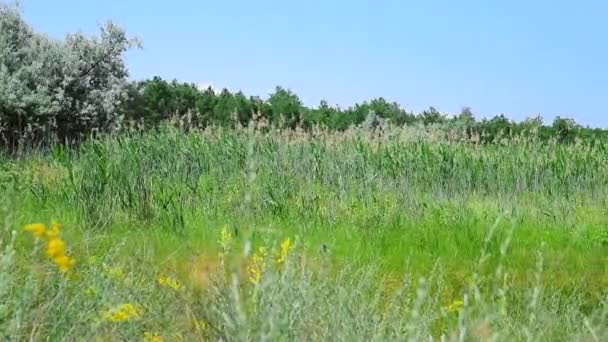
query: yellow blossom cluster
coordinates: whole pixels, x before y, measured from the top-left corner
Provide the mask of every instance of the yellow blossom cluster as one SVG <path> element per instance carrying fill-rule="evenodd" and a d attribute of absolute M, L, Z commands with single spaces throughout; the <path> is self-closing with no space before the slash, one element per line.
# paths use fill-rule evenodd
<path fill-rule="evenodd" d="M 219 242 L 221 249 L 219 253 L 220 260 L 223 262 L 226 256 L 230 253 L 231 249 L 231 245 L 233 238 L 231 232 L 229 231 L 227 226 L 224 226 L 221 231 L 221 234 Z"/>
<path fill-rule="evenodd" d="M 293 246 L 292 242 L 290 238 L 287 238 L 281 243 L 276 262 L 279 266 L 280 265 L 284 264 L 288 257 L 289 253 L 293 247 Z"/>
<path fill-rule="evenodd" d="M 175 290 L 180 290 L 181 288 L 181 283 L 176 279 L 172 277 L 166 276 L 161 276 L 158 278 L 158 282 L 160 286 L 171 288 Z"/>
<path fill-rule="evenodd" d="M 263 274 L 265 270 L 265 261 L 268 254 L 265 246 L 261 246 L 256 253 L 254 253 L 251 259 L 251 262 L 248 267 L 249 279 L 250 282 L 255 285 L 260 283 Z"/>
<path fill-rule="evenodd" d="M 58 267 L 61 272 L 66 273 L 72 269 L 75 263 L 74 259 L 66 254 L 66 245 L 64 241 L 60 236 L 61 232 L 61 228 L 58 223 L 53 222 L 50 228 L 41 223 L 29 224 L 22 228 L 33 235 L 34 237 L 44 239 L 46 244 L 46 253 L 50 260 Z"/>
<path fill-rule="evenodd" d="M 268 255 L 268 251 L 266 247 L 262 246 L 251 256 L 250 262 L 247 268 L 248 272 L 248 278 L 249 282 L 255 285 L 260 283 L 263 274 L 266 268 L 266 259 Z M 280 245 L 279 249 L 275 253 L 276 257 L 275 262 L 277 266 L 283 265 L 286 261 L 288 257 L 290 252 L 293 248 L 293 244 L 291 239 L 287 237 Z"/>
<path fill-rule="evenodd" d="M 104 313 L 104 318 L 109 321 L 117 323 L 131 321 L 129 320 L 137 319 L 141 317 L 141 311 L 132 304 L 127 303 L 119 306 L 115 308 L 109 310 Z"/>
<path fill-rule="evenodd" d="M 461 311 L 464 306 L 464 302 L 461 300 L 455 300 L 445 308 L 448 313 L 451 313 Z"/>

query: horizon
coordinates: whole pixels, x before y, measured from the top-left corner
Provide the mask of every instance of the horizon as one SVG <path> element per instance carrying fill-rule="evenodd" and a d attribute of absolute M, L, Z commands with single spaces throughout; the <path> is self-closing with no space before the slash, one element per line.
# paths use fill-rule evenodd
<path fill-rule="evenodd" d="M 71 32 L 81 31 L 88 35 L 97 35 L 99 23 L 110 20 L 125 28 L 128 34 L 142 38 L 143 49 L 128 52 L 125 56 L 131 79 L 138 80 L 159 76 L 165 79 L 239 91 L 264 98 L 278 86 L 293 90 L 306 106 L 317 106 L 321 100 L 342 108 L 380 97 L 399 104 L 409 111 L 419 112 L 432 106 L 443 113 L 456 114 L 464 107 L 470 107 L 478 120 L 502 114 L 515 122 L 540 114 L 549 125 L 556 116 L 571 118 L 583 126 L 608 128 L 608 116 L 604 115 L 604 94 L 608 94 L 608 68 L 605 63 L 608 47 L 600 43 L 608 30 L 608 23 L 601 21 L 608 12 L 608 5 L 598 1 L 583 1 L 575 5 L 564 2 L 541 1 L 531 4 L 519 0 L 503 4 L 488 4 L 481 1 L 465 1 L 454 4 L 444 1 L 430 3 L 404 4 L 394 1 L 371 2 L 365 1 L 324 3 L 317 0 L 301 4 L 288 4 L 272 1 L 245 2 L 235 1 L 227 3 L 184 1 L 176 6 L 157 1 L 147 1 L 145 6 L 113 0 L 84 3 L 73 0 L 64 0 L 48 3 L 38 0 L 26 0 L 21 3 L 25 19 L 37 31 L 58 39 Z"/>

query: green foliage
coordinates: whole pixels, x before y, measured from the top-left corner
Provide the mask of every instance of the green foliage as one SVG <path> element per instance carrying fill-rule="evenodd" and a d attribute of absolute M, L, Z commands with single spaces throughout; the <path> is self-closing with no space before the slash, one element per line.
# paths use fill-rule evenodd
<path fill-rule="evenodd" d="M 0 199 L 0 242 L 0 338 L 4 340 L 155 340 L 262 340 L 531 340 L 607 340 L 608 292 L 607 245 L 608 131 L 580 127 L 573 120 L 558 118 L 548 127 L 538 116 L 517 124 L 502 115 L 478 122 L 469 107 L 453 118 L 432 107 L 416 115 L 380 97 L 342 110 L 323 101 L 315 108 L 306 108 L 294 92 L 278 86 L 267 100 L 237 92 L 198 89 L 195 85 L 157 78 L 128 83 L 121 53 L 134 44 L 112 23 L 102 27 L 100 39 L 73 34 L 58 42 L 31 31 L 17 7 L 0 4 L 0 136 L 9 149 L 53 137 L 61 142 L 80 139 L 97 132 L 121 132 L 99 135 L 68 148 L 56 141 L 14 157 L 0 154 Z M 77 260 L 72 273 L 62 274 L 44 258 L 45 246 L 20 230 L 24 223 L 62 221 L 69 254 Z M 278 241 L 294 236 L 296 249 L 279 264 L 276 260 Z M 107 312 L 128 304 L 137 313 L 131 322 L 109 319 Z M 134 122 L 152 131 L 128 130 L 127 122 Z M 259 277 L 251 280 L 252 263 Z"/>
<path fill-rule="evenodd" d="M 385 127 L 382 136 L 373 135 L 364 127 L 339 132 L 318 129 L 311 133 L 269 128 L 259 132 L 253 128 L 183 130 L 162 124 L 153 132 L 129 132 L 87 140 L 76 150 L 58 146 L 16 158 L 0 158 L 0 198 L 12 199 L 0 202 L 0 335 L 3 340 L 57 340 L 74 339 L 141 340 L 145 332 L 158 334 L 168 340 L 419 340 L 423 339 L 466 340 L 605 340 L 608 335 L 606 244 L 608 169 L 607 142 L 567 144 L 506 136 L 500 144 L 474 145 L 451 141 L 432 125 L 416 127 Z M 25 223 L 46 222 L 60 220 L 70 256 L 76 258 L 75 279 L 65 279 L 45 260 L 43 248 L 19 229 Z M 105 311 L 127 302 L 142 308 L 142 316 L 132 322 L 116 323 L 103 318 Z M 251 285 L 245 263 L 259 247 L 268 247 L 268 263 L 257 284 Z M 282 269 L 274 267 L 275 250 L 285 237 L 293 237 L 296 248 Z M 158 285 L 158 277 L 173 276 L 182 284 L 180 291 Z M 218 251 L 232 251 L 223 257 L 225 269 L 217 268 Z M 223 226 L 233 239 L 230 248 L 222 237 Z M 197 329 L 192 320 L 205 320 L 208 330 Z"/>
<path fill-rule="evenodd" d="M 281 87 L 277 87 L 274 93 L 270 94 L 269 102 L 272 113 L 271 119 L 275 122 L 281 123 L 281 126 L 288 127 L 293 129 L 301 123 L 302 112 L 303 110 L 301 101 L 294 93 Z"/>
<path fill-rule="evenodd" d="M 406 111 L 399 104 L 379 98 L 343 109 L 332 105 L 323 99 L 317 107 L 305 107 L 295 93 L 278 86 L 266 101 L 258 97 L 246 97 L 242 92 L 232 93 L 224 88 L 218 95 L 210 88 L 200 91 L 189 83 L 168 82 L 156 77 L 150 81 L 144 81 L 137 85 L 143 95 L 132 92 L 131 105 L 123 108 L 127 118 L 147 121 L 157 125 L 161 122 L 176 118 L 182 120 L 186 112 L 190 116 L 188 123 L 196 127 L 205 127 L 211 125 L 227 127 L 246 126 L 252 120 L 264 119 L 274 126 L 294 129 L 298 126 L 307 129 L 317 126 L 340 131 L 362 125 L 372 114 L 393 126 L 413 126 L 417 125 L 434 126 L 446 132 L 454 130 L 464 133 L 467 141 L 478 141 L 482 143 L 495 143 L 506 137 L 517 136 L 534 138 L 545 142 L 554 139 L 562 143 L 572 143 L 577 139 L 589 141 L 608 138 L 608 131 L 581 127 L 571 119 L 556 118 L 552 126 L 545 126 L 541 116 L 532 117 L 521 122 L 512 121 L 502 114 L 489 119 L 477 121 L 471 109 L 467 106 L 456 117 L 439 112 L 434 106 L 417 114 Z"/>
<path fill-rule="evenodd" d="M 554 139 L 562 143 L 574 143 L 577 139 L 589 141 L 608 138 L 608 131 L 581 127 L 572 120 L 559 117 L 549 126 L 544 126 L 539 116 L 520 123 L 512 121 L 503 115 L 477 121 L 470 108 L 464 108 L 460 114 L 452 117 L 432 107 L 417 114 L 407 111 L 398 104 L 380 97 L 343 109 L 322 101 L 318 107 L 307 108 L 292 90 L 279 87 L 266 99 L 248 97 L 241 92 L 232 93 L 226 89 L 217 92 L 212 89 L 198 89 L 194 84 L 163 80 L 159 77 L 137 82 L 126 82 L 127 72 L 122 57 L 127 49 L 137 45 L 136 41 L 128 39 L 124 31 L 112 23 L 103 26 L 99 37 L 86 37 L 81 34 L 70 34 L 62 41 L 53 40 L 35 32 L 23 19 L 20 11 L 16 6 L 0 4 L 0 137 L 6 149 L 13 150 L 19 146 L 48 140 L 65 142 L 78 141 L 89 135 L 101 132 L 110 132 L 127 128 L 132 121 L 145 128 L 155 128 L 166 122 L 178 122 L 182 127 L 197 128 L 212 126 L 232 127 L 249 125 L 252 120 L 262 120 L 274 127 L 311 129 L 318 126 L 341 131 L 361 125 L 376 126 L 365 123 L 372 113 L 387 125 L 398 126 L 432 125 L 447 132 L 454 131 L 463 132 L 469 142 L 495 143 L 508 136 L 527 136 L 543 141 Z"/>
<path fill-rule="evenodd" d="M 552 127 L 556 133 L 559 141 L 566 142 L 572 142 L 576 135 L 576 131 L 578 128 L 578 126 L 574 120 L 570 119 L 565 119 L 558 116 L 554 121 Z"/>
<path fill-rule="evenodd" d="M 422 123 L 426 125 L 437 124 L 444 123 L 445 119 L 444 115 L 442 114 L 433 107 L 428 108 L 430 109 L 424 111 L 419 115 L 419 119 Z"/>

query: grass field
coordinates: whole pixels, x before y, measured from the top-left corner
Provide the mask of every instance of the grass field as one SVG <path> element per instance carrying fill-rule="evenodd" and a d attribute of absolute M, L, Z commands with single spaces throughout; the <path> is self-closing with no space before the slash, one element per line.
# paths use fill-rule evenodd
<path fill-rule="evenodd" d="M 7 340 L 152 341 L 241 340 L 321 340 L 342 341 L 363 340 L 560 341 L 608 341 L 608 142 L 563 145 L 512 138 L 487 146 L 458 142 L 430 130 L 410 128 L 390 130 L 379 138 L 358 130 L 336 133 L 317 131 L 314 136 L 295 131 L 213 130 L 186 133 L 172 127 L 153 133 L 130 133 L 89 141 L 77 149 L 57 147 L 0 159 L 0 243 L 0 331 Z"/>

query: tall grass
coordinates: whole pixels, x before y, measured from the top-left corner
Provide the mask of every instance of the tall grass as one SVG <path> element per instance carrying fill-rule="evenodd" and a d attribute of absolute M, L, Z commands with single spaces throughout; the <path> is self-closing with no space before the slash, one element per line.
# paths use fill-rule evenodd
<path fill-rule="evenodd" d="M 360 129 L 339 133 L 243 129 L 191 131 L 165 127 L 155 132 L 134 132 L 91 140 L 76 149 L 56 147 L 0 160 L 0 197 L 5 229 L 0 235 L 5 247 L 0 297 L 5 304 L 0 328 L 15 340 L 107 337 L 132 339 L 155 327 L 168 341 L 178 337 L 232 340 L 391 340 L 395 339 L 500 340 L 601 340 L 606 338 L 608 271 L 608 218 L 605 211 L 608 186 L 608 148 L 604 142 L 564 144 L 512 138 L 490 145 L 479 145 L 430 129 L 398 128 L 377 136 Z M 63 280 L 48 266 L 36 266 L 37 245 L 13 231 L 26 223 L 61 221 L 77 260 L 78 281 Z M 259 246 L 274 247 L 284 237 L 297 237 L 297 249 L 284 270 L 268 270 L 260 284 L 248 284 L 243 269 Z M 124 326 L 104 322 L 100 314 L 105 307 L 133 300 L 147 307 L 139 323 Z M 219 236 L 222 226 L 234 237 L 234 263 L 218 267 Z M 158 272 L 171 272 L 184 282 L 186 290 L 175 296 L 154 284 Z M 130 284 L 106 278 L 108 267 L 123 267 Z M 190 323 L 202 316 L 209 326 L 204 334 Z M 462 299 L 464 308 L 447 309 Z M 88 287 L 96 288 L 97 295 L 87 296 Z M 86 264 L 89 255 L 103 260 Z M 201 286 L 199 277 L 213 280 Z"/>

